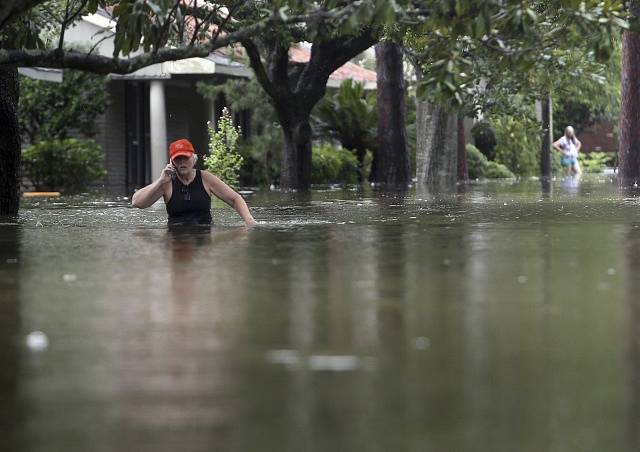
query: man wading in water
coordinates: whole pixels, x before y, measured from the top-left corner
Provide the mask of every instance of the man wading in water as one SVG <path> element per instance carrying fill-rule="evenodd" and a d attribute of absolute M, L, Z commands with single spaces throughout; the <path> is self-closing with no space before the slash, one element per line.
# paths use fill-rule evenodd
<path fill-rule="evenodd" d="M 181 139 L 171 143 L 169 148 L 170 162 L 163 170 L 161 176 L 157 180 L 135 192 L 132 198 L 132 206 L 139 208 L 148 208 L 163 196 L 168 216 L 168 225 L 210 225 L 212 221 L 210 209 L 212 194 L 224 201 L 236 210 L 247 226 L 253 226 L 257 224 L 251 214 L 247 205 L 242 197 L 217 177 L 207 171 L 194 169 L 197 159 L 192 143 L 185 139 Z"/>

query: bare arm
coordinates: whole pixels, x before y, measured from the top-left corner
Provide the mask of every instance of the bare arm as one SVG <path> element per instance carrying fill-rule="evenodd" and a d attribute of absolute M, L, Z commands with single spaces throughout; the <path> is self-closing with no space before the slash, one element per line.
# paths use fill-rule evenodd
<path fill-rule="evenodd" d="M 579 152 L 581 148 L 582 144 L 581 143 L 577 138 L 576 140 L 576 151 L 578 151 Z"/>
<path fill-rule="evenodd" d="M 557 151 L 562 152 L 563 152 L 563 150 L 560 146 L 560 143 L 561 139 L 559 139 L 553 143 L 553 146 Z"/>
<path fill-rule="evenodd" d="M 203 179 L 211 192 L 217 197 L 235 209 L 247 226 L 255 226 L 257 223 L 252 216 L 246 203 L 240 194 L 236 192 L 216 176 L 206 171 L 202 171 Z"/>
<path fill-rule="evenodd" d="M 165 185 L 171 181 L 172 166 L 169 164 L 164 168 L 160 177 L 152 183 L 136 191 L 132 197 L 132 206 L 139 208 L 146 208 L 152 205 L 165 194 Z"/>

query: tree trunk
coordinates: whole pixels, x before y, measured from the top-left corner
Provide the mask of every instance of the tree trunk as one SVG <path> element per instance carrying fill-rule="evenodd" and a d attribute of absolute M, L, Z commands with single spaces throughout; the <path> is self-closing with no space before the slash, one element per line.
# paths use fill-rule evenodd
<path fill-rule="evenodd" d="M 19 206 L 19 175 L 21 151 L 21 146 L 18 125 L 18 111 L 19 85 L 17 67 L 13 66 L 0 65 L 0 216 L 11 215 L 17 215 Z"/>
<path fill-rule="evenodd" d="M 311 182 L 312 160 L 312 137 L 309 114 L 294 113 L 289 111 L 279 113 L 280 122 L 283 130 L 285 146 L 282 159 L 281 179 L 280 184 L 283 188 L 287 189 L 305 191 L 309 189 Z"/>
<path fill-rule="evenodd" d="M 403 57 L 402 50 L 399 45 L 392 42 L 384 41 L 375 45 L 378 96 L 377 101 L 378 125 L 378 145 L 374 157 L 375 163 L 372 168 L 371 181 L 381 186 L 405 188 L 411 182 L 409 158 L 406 140 L 405 107 L 405 86 L 403 68 Z"/>
<path fill-rule="evenodd" d="M 446 112 L 444 108 L 426 101 L 417 101 L 416 118 L 417 135 L 416 152 L 416 162 L 418 186 L 429 191 L 451 191 L 455 189 L 458 177 L 458 130 L 457 115 Z"/>
<path fill-rule="evenodd" d="M 544 98 L 540 100 L 541 108 L 542 142 L 541 146 L 540 175 L 542 180 L 549 180 L 552 174 L 551 161 L 551 147 L 553 140 L 552 135 L 553 131 L 552 122 L 552 103 L 550 94 L 547 93 Z"/>
<path fill-rule="evenodd" d="M 466 156 L 465 129 L 464 124 L 464 116 L 460 113 L 457 118 L 457 180 L 464 183 L 468 181 L 468 174 Z"/>
<path fill-rule="evenodd" d="M 619 124 L 618 176 L 621 184 L 628 185 L 640 180 L 640 76 L 640 35 L 630 30 L 623 31 L 622 46 L 621 102 Z M 630 12 L 637 17 L 640 2 L 630 2 Z"/>

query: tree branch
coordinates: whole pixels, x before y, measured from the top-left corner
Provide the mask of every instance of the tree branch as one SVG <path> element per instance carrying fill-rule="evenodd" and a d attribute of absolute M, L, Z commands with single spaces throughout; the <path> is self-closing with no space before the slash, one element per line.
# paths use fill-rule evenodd
<path fill-rule="evenodd" d="M 249 58 L 251 66 L 253 70 L 257 80 L 271 98 L 276 98 L 277 93 L 275 88 L 268 76 L 264 66 L 261 60 L 259 51 L 255 43 L 249 39 L 241 40 L 241 43 L 245 49 Z"/>
<path fill-rule="evenodd" d="M 0 4 L 0 30 L 6 25 L 17 18 L 24 13 L 36 6 L 47 1 L 48 0 L 3 0 Z"/>
<path fill-rule="evenodd" d="M 333 72 L 348 62 L 354 56 L 374 45 L 378 41 L 370 27 L 362 31 L 359 35 L 352 37 L 339 37 L 318 43 L 312 45 L 310 60 L 306 65 L 296 84 L 295 92 L 298 94 L 306 93 L 314 91 L 313 87 L 319 85 L 325 85 Z"/>
<path fill-rule="evenodd" d="M 274 19 L 270 17 L 262 21 L 230 34 L 223 36 L 209 43 L 179 48 L 162 48 L 155 53 L 148 52 L 129 58 L 108 57 L 100 55 L 91 55 L 80 51 L 51 49 L 46 50 L 0 49 L 0 65 L 9 64 L 27 67 L 34 67 L 63 68 L 78 69 L 101 74 L 115 73 L 120 74 L 130 73 L 152 64 L 194 57 L 206 57 L 213 51 L 250 38 L 264 32 Z"/>
<path fill-rule="evenodd" d="M 168 34 L 171 24 L 171 17 L 174 15 L 182 0 L 174 0 L 174 3 L 166 18 L 165 22 L 162 27 L 158 41 L 158 47 L 162 46 L 167 42 L 168 38 Z M 157 53 L 157 48 L 155 50 Z"/>
<path fill-rule="evenodd" d="M 270 79 L 275 89 L 281 93 L 288 91 L 288 85 L 289 48 L 283 45 L 277 38 L 273 43 L 273 47 L 269 53 L 268 59 L 269 63 L 268 68 Z"/>

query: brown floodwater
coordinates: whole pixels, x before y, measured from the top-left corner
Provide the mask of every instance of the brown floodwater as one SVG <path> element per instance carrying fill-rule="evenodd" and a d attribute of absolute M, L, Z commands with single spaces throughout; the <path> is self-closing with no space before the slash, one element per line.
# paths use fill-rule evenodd
<path fill-rule="evenodd" d="M 613 180 L 602 175 L 577 182 L 557 180 L 545 195 L 537 182 L 473 184 L 463 194 L 441 197 L 414 193 L 381 196 L 369 191 L 326 189 L 306 196 L 267 192 L 246 195 L 260 226 L 247 231 L 229 208 L 214 205 L 214 228 L 167 231 L 164 209 L 131 209 L 126 199 L 86 196 L 24 201 L 18 221 L 0 223 L 0 450 L 13 452 L 90 451 L 368 452 L 477 451 L 505 452 L 638 451 L 640 447 L 640 199 L 633 193 L 621 194 Z"/>

